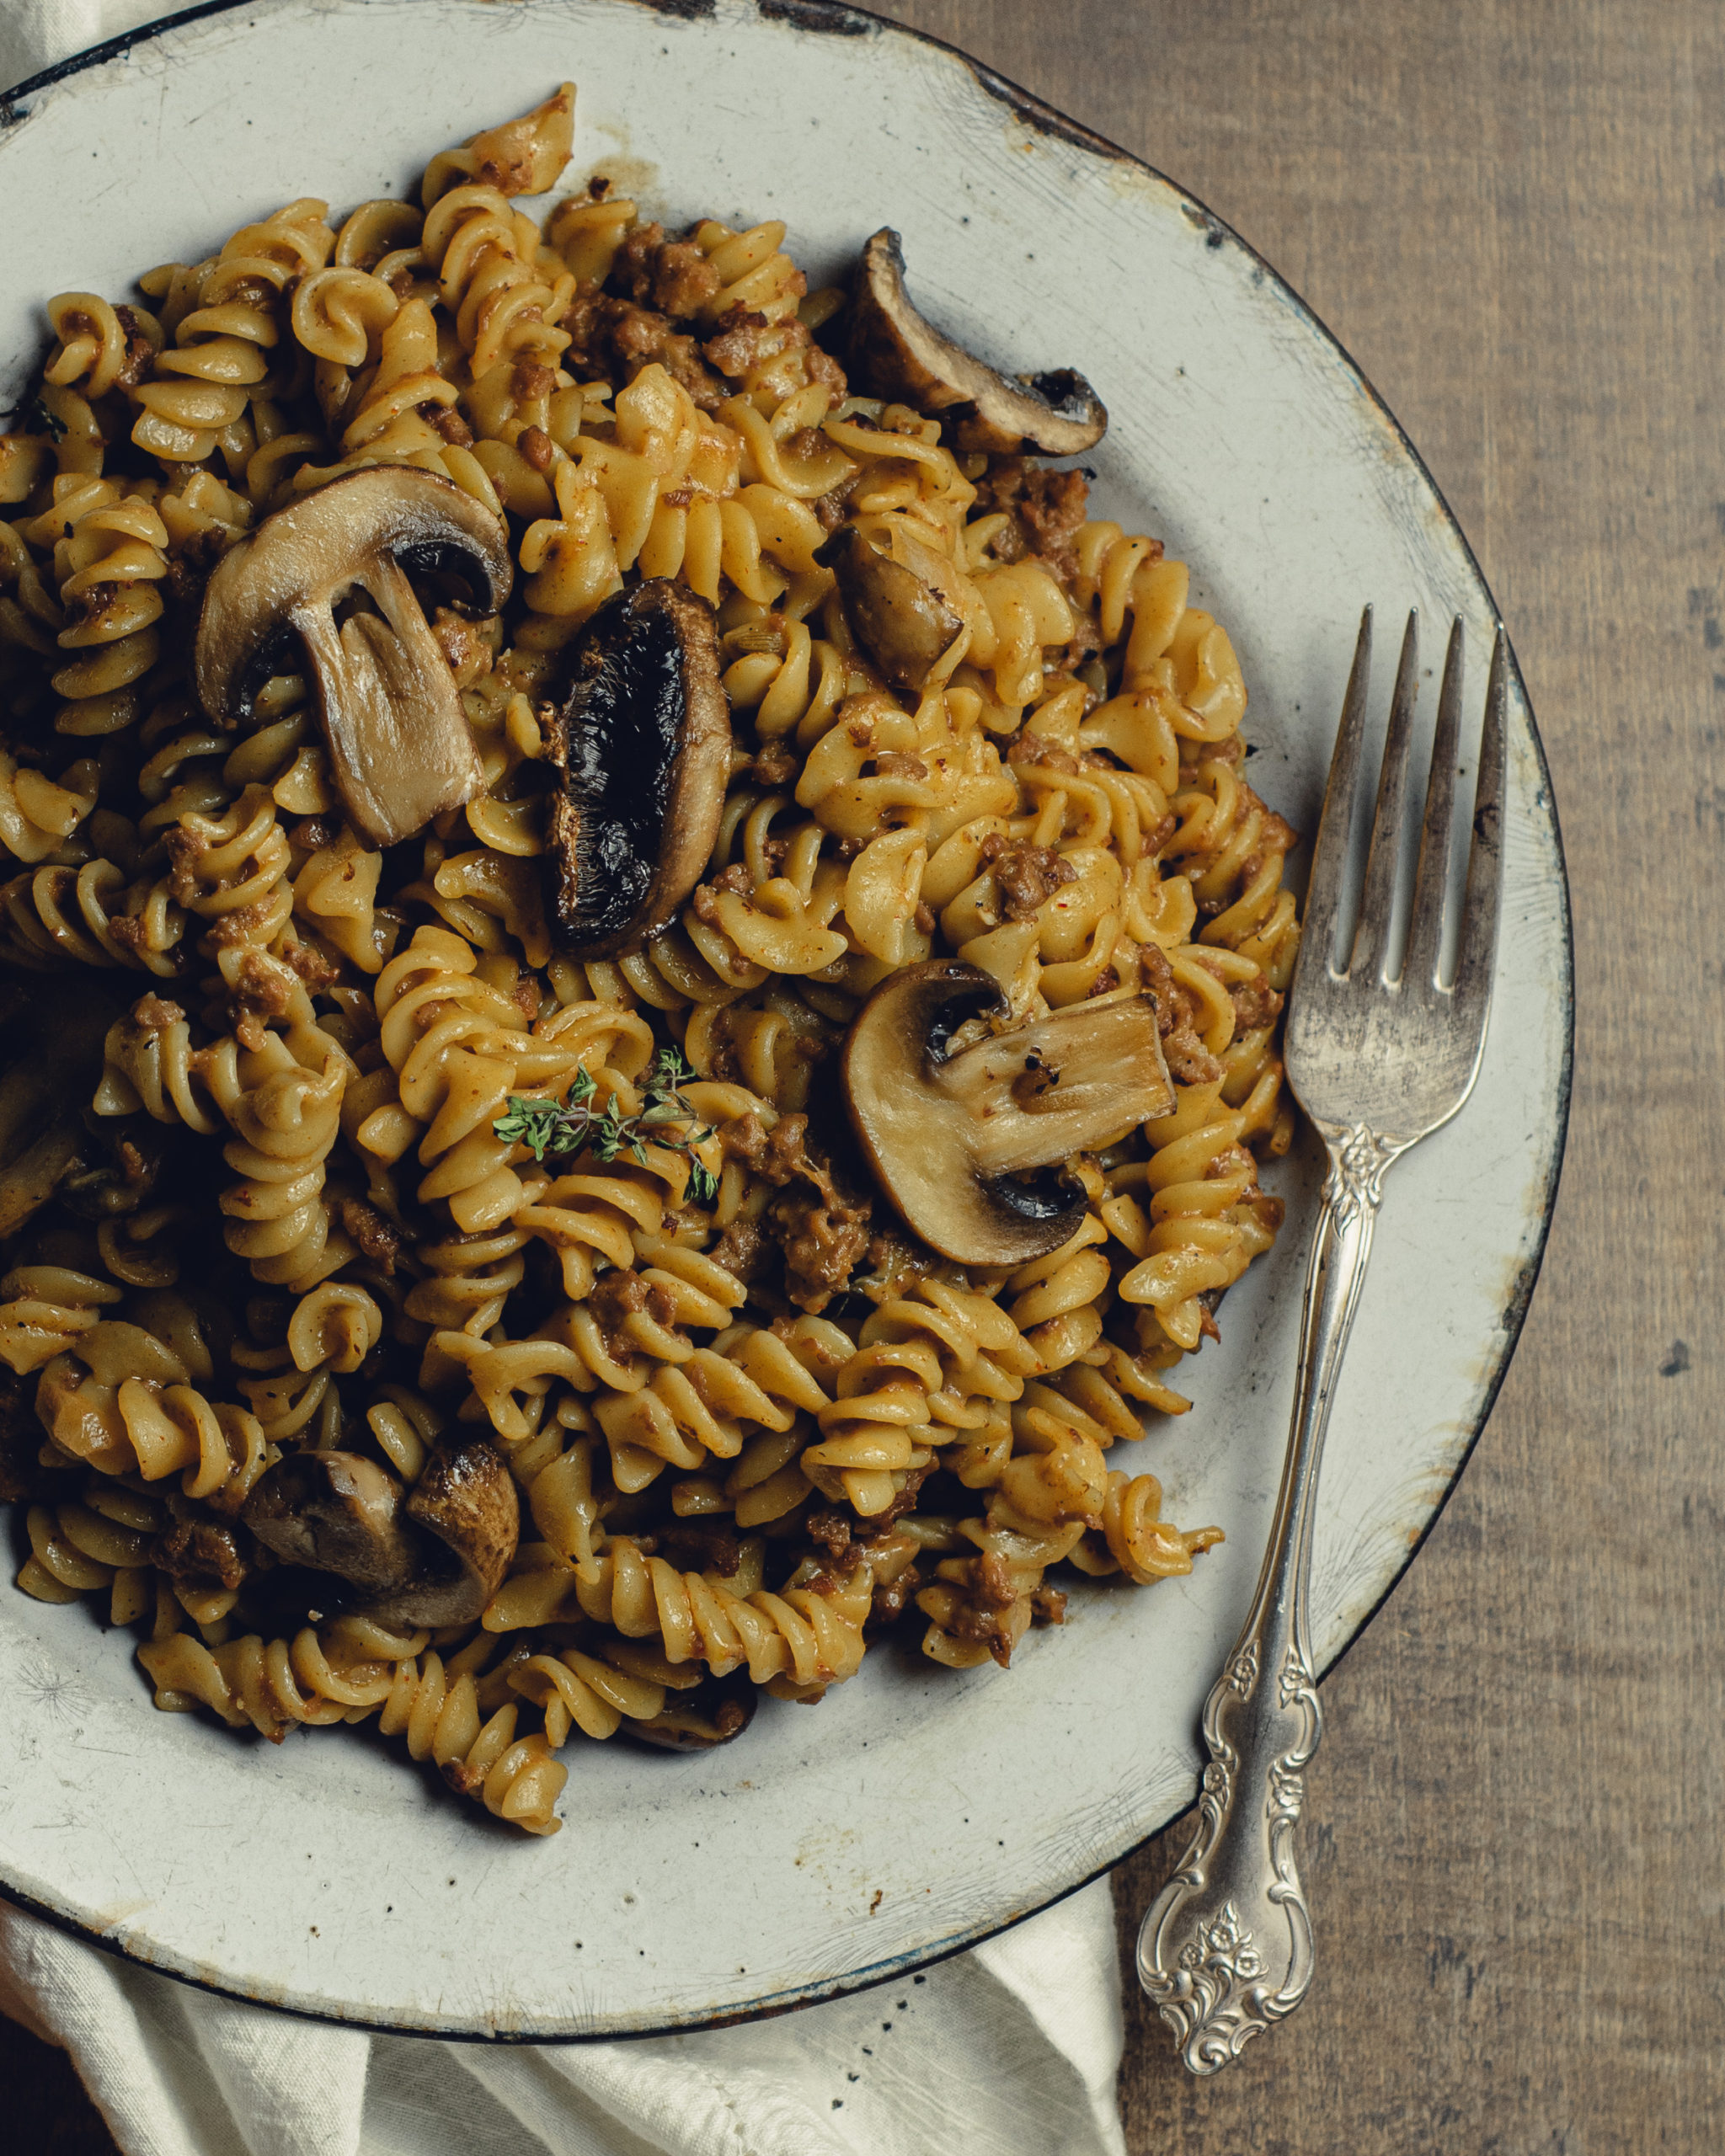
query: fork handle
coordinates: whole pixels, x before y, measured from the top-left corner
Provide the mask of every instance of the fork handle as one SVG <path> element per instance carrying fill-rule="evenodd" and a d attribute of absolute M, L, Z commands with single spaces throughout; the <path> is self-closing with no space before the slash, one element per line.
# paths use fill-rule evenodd
<path fill-rule="evenodd" d="M 1311 1659 L 1307 1607 L 1314 1496 L 1330 1408 L 1369 1257 L 1385 1171 L 1407 1145 L 1356 1126 L 1319 1125 L 1330 1159 L 1306 1283 L 1299 1379 L 1274 1524 L 1249 1616 L 1205 1704 L 1202 1728 L 1209 1758 L 1203 1778 L 1198 1826 L 1181 1865 L 1146 1915 L 1137 1946 L 1140 1982 L 1174 2032 L 1183 2063 L 1205 2076 L 1236 2057 L 1247 2040 L 1297 2008 L 1312 1980 L 1313 1941 L 1310 1914 L 1290 1844 L 1304 1801 L 1304 1770 L 1317 1749 L 1322 1719 Z"/>

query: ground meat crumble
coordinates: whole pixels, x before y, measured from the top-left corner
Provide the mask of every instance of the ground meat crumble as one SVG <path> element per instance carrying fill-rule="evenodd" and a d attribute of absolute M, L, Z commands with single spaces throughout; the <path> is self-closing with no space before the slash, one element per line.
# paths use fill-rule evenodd
<path fill-rule="evenodd" d="M 1077 879 L 1076 868 L 1052 848 L 1009 840 L 996 832 L 984 838 L 980 849 L 981 858 L 992 870 L 1006 918 L 1014 921 L 1029 921 L 1056 889 Z"/>
<path fill-rule="evenodd" d="M 976 515 L 1004 510 L 1014 520 L 993 542 L 996 556 L 1012 561 L 1030 553 L 1044 562 L 1061 583 L 1070 588 L 1078 575 L 1076 536 L 1087 517 L 1088 485 L 1085 472 L 1076 469 L 1056 470 L 1033 467 L 1023 456 L 991 458 L 987 472 L 977 483 Z"/>
<path fill-rule="evenodd" d="M 339 1209 L 343 1229 L 368 1260 L 377 1264 L 387 1276 L 392 1275 L 406 1239 L 403 1231 L 371 1205 L 360 1200 L 344 1198 L 340 1201 Z"/>
<path fill-rule="evenodd" d="M 868 1248 L 872 1200 L 840 1193 L 834 1181 L 829 1161 L 818 1150 L 810 1151 L 805 1114 L 784 1115 L 769 1132 L 752 1113 L 726 1124 L 721 1138 L 726 1158 L 739 1160 L 781 1193 L 767 1206 L 760 1227 L 777 1243 L 784 1256 L 786 1294 L 798 1308 L 818 1315 L 843 1288 Z"/>
<path fill-rule="evenodd" d="M 1156 945 L 1144 945 L 1140 951 L 1140 977 L 1155 1007 L 1165 1060 L 1171 1077 L 1182 1085 L 1213 1082 L 1222 1075 L 1222 1065 L 1205 1047 L 1194 1024 L 1198 1005 L 1191 995 L 1177 983 L 1164 953 Z"/>
<path fill-rule="evenodd" d="M 154 1565 L 170 1577 L 188 1587 L 206 1590 L 238 1588 L 245 1579 L 248 1569 L 232 1529 L 207 1521 L 179 1523 L 158 1538 L 151 1551 Z"/>
<path fill-rule="evenodd" d="M 610 1270 L 601 1275 L 588 1294 L 587 1305 L 613 1358 L 622 1360 L 633 1351 L 626 1328 L 628 1318 L 644 1312 L 652 1322 L 668 1330 L 674 1330 L 675 1312 L 666 1289 L 655 1283 L 652 1285 L 632 1271 Z"/>

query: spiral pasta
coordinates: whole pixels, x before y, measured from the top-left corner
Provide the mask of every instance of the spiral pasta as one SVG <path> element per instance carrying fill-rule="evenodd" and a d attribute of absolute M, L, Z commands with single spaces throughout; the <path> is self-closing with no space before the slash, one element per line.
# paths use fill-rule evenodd
<path fill-rule="evenodd" d="M 393 1637 L 360 1620 L 339 1620 L 325 1631 L 307 1625 L 290 1641 L 250 1635 L 210 1647 L 184 1632 L 138 1648 L 138 1659 L 156 1686 L 156 1704 L 172 1711 L 201 1704 L 235 1728 L 248 1726 L 277 1743 L 292 1724 L 315 1726 L 366 1719 L 389 1699 L 398 1669 L 420 1642 L 412 1636 Z"/>
<path fill-rule="evenodd" d="M 1033 1625 L 1063 1623 L 1073 1577 L 1111 1593 L 1188 1572 L 1220 1531 L 1164 1520 L 1161 1481 L 1112 1461 L 1188 1403 L 1171 1381 L 1281 1219 L 1260 1173 L 1292 1138 L 1279 1023 L 1300 933 L 1282 872 L 1295 835 L 1245 779 L 1245 680 L 1228 635 L 1156 539 L 1090 515 L 1085 474 L 995 451 L 845 366 L 846 295 L 809 291 L 781 221 L 659 224 L 597 173 L 539 223 L 519 202 L 551 189 L 571 155 L 575 94 L 571 85 L 433 158 L 412 200 L 290 201 L 200 259 L 147 271 L 131 302 L 72 290 L 48 299 L 49 357 L 0 454 L 0 985 L 24 1042 L 62 988 L 93 1015 L 72 1099 L 0 1070 L 0 1356 L 31 1438 L 4 1455 L 24 1511 L 23 1591 L 131 1627 L 158 1705 L 265 1736 L 366 1720 L 501 1821 L 548 1835 L 580 1741 L 724 1742 L 757 1694 L 812 1704 L 901 1622 L 944 1667 L 1007 1666 Z M 866 998 L 901 969 L 939 957 L 980 968 L 1017 1022 L 1148 997 L 1172 1088 L 1167 1112 L 1063 1164 L 1081 1204 L 1061 1246 L 1022 1265 L 959 1266 L 924 1245 L 893 1210 L 835 1113 L 840 1055 Z M 439 474 L 504 527 L 517 576 L 499 611 L 471 619 L 411 549 L 400 562 L 467 727 L 483 786 L 405 837 L 378 845 L 348 815 L 324 677 L 291 638 L 254 653 L 243 721 L 205 712 L 192 657 L 206 583 L 231 547 L 340 478 L 387 464 Z M 610 597 L 673 579 L 711 608 L 733 746 L 712 856 L 639 945 L 601 958 L 559 948 L 547 884 L 561 707 L 586 624 Z M 857 595 L 859 563 L 919 619 L 913 664 Z M 450 1491 L 496 1496 L 494 1541 L 463 1545 Z"/>
<path fill-rule="evenodd" d="M 567 1769 L 549 1755 L 555 1748 L 540 1731 L 516 1737 L 518 1708 L 513 1702 L 501 1705 L 482 1723 L 473 1677 L 457 1668 L 452 1684 L 439 1655 L 429 1652 L 421 1661 L 410 1657 L 395 1662 L 379 1713 L 379 1728 L 387 1735 L 404 1735 L 411 1758 L 433 1760 L 451 1789 L 481 1801 L 494 1815 L 529 1833 L 547 1836 L 561 1828 L 553 1807 L 567 1779 Z"/>
<path fill-rule="evenodd" d="M 124 1487 L 87 1486 L 80 1498 L 29 1507 L 26 1524 L 31 1552 L 18 1575 L 17 1586 L 36 1600 L 67 1603 L 91 1592 L 107 1591 L 107 1617 L 114 1625 L 133 1622 L 146 1610 L 152 1547 L 162 1518 L 158 1507 Z"/>
<path fill-rule="evenodd" d="M 759 1590 L 745 1597 L 701 1573 L 681 1572 L 657 1556 L 644 1556 L 629 1538 L 619 1537 L 609 1548 L 591 1582 L 575 1577 L 574 1593 L 583 1610 L 630 1639 L 656 1638 L 672 1665 L 699 1658 L 718 1676 L 747 1666 L 750 1680 L 796 1697 L 811 1696 L 853 1673 L 862 1658 L 862 1626 L 872 1597 L 873 1582 L 865 1563 L 836 1580 L 810 1567 L 807 1582 L 793 1578 L 781 1594 Z"/>

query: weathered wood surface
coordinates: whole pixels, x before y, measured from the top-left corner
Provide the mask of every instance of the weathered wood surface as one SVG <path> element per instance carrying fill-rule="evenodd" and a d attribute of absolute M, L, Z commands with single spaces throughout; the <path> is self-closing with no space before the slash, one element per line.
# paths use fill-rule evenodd
<path fill-rule="evenodd" d="M 1409 1576 L 1325 1689 L 1329 1732 L 1313 1775 L 1305 1860 L 1321 1924 L 1318 1978 L 1302 2013 L 1214 2084 L 1190 2083 L 1130 1983 L 1135 1919 L 1178 1854 L 1179 1831 L 1124 1865 L 1117 1878 L 1130 2004 L 1122 2100 L 1133 2154 L 1613 2156 L 1716 2147 L 1725 2116 L 1724 1860 L 1715 1817 L 1725 1658 L 1719 1531 L 1725 1522 L 1725 1358 L 1720 1352 L 1725 920 L 1725 473 L 1718 376 L 1725 340 L 1725 11 L 1704 0 L 889 0 L 885 11 L 954 42 L 1178 178 L 1262 250 L 1333 328 L 1410 431 L 1472 541 L 1511 629 L 1552 762 L 1575 898 L 1580 1002 L 1574 1123 L 1554 1236 L 1519 1357 L 1461 1487 Z M 24 2144 L 81 2156 L 109 2146 L 61 2060 L 0 2024 L 0 2063 Z"/>

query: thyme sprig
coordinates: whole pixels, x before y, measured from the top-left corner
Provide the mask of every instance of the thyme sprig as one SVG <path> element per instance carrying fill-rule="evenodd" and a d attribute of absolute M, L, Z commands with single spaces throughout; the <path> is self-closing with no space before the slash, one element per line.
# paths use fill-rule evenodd
<path fill-rule="evenodd" d="M 646 1166 L 648 1139 L 690 1156 L 689 1192 L 698 1202 L 709 1203 L 717 1196 L 718 1179 L 697 1157 L 694 1148 L 714 1134 L 712 1127 L 702 1123 L 679 1089 L 696 1075 L 674 1046 L 660 1049 L 643 1084 L 644 1107 L 633 1116 L 620 1115 L 613 1102 L 595 1110 L 596 1083 L 590 1071 L 578 1070 L 564 1101 L 510 1095 L 507 1113 L 494 1121 L 494 1133 L 502 1140 L 525 1145 L 537 1162 L 591 1149 L 606 1164 L 625 1155 Z M 681 1121 L 693 1126 L 685 1133 L 672 1132 L 665 1127 Z"/>

